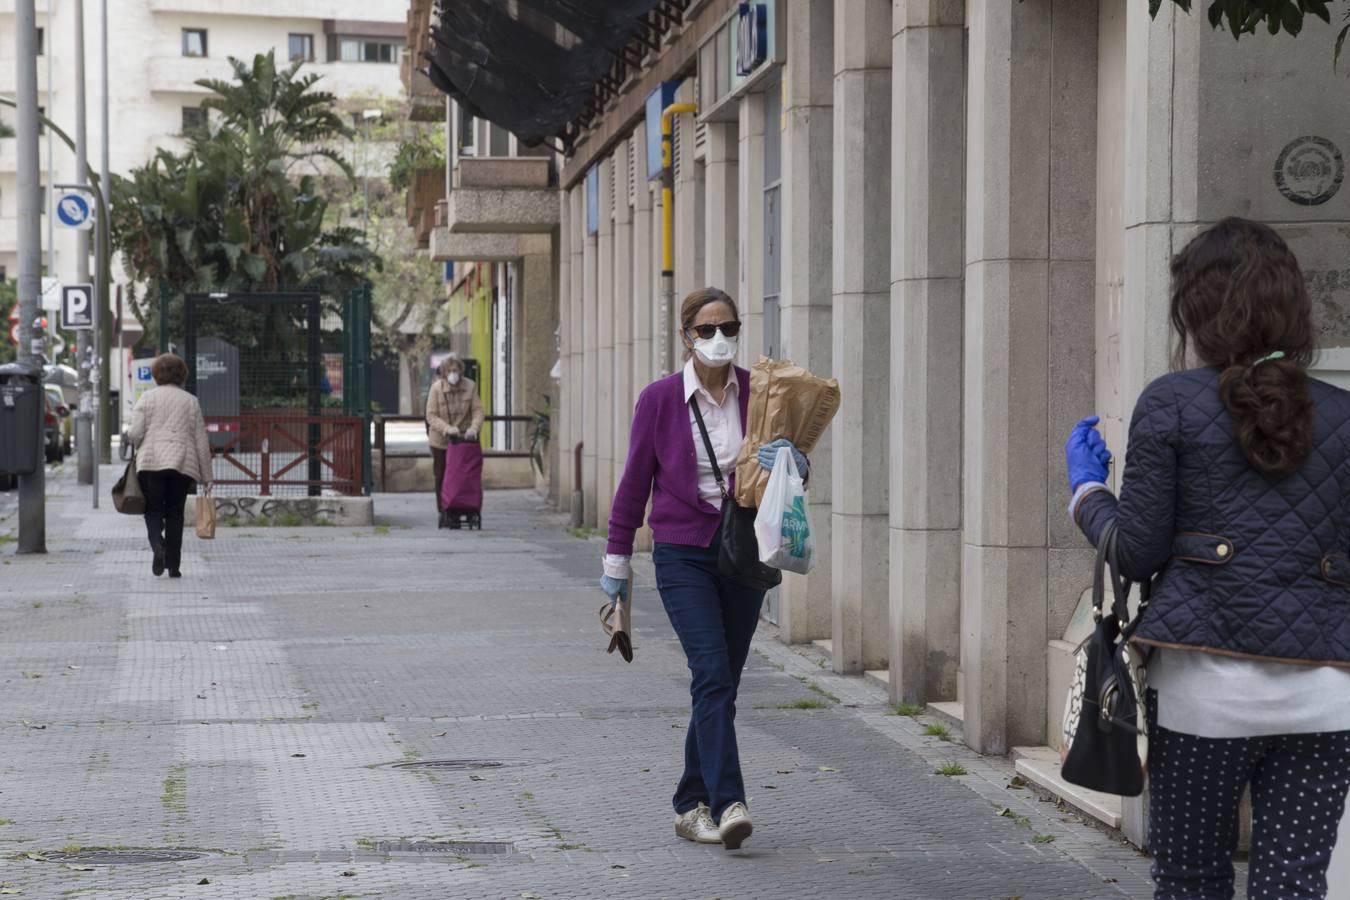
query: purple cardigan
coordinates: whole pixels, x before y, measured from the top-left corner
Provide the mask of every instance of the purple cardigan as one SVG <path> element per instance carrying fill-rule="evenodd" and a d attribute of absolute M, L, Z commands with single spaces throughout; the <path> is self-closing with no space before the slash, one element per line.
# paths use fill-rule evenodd
<path fill-rule="evenodd" d="M 649 497 L 652 501 L 649 522 L 656 542 L 708 547 L 721 521 L 721 511 L 700 499 L 698 487 L 698 465 L 689 411 L 684 395 L 683 370 L 650 384 L 640 395 L 632 423 L 629 453 L 622 478 L 615 494 L 609 523 L 608 554 L 631 556 L 636 530 L 642 525 Z M 750 386 L 749 371 L 736 367 L 734 371 L 739 383 L 739 404 L 742 426 L 746 427 Z M 730 490 L 734 490 L 734 472 L 723 472 Z"/>

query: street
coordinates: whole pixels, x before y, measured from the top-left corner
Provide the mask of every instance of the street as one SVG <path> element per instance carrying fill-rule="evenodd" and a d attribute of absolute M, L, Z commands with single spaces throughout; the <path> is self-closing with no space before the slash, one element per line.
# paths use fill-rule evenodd
<path fill-rule="evenodd" d="M 731 853 L 676 840 L 669 806 L 688 714 L 687 672 L 645 567 L 637 573 L 635 663 L 604 654 L 593 584 L 600 544 L 576 539 L 529 493 L 489 493 L 483 533 L 435 531 L 428 497 L 379 495 L 376 528 L 222 529 L 214 543 L 188 536 L 182 581 L 152 578 L 140 519 L 91 510 L 68 465 L 49 481 L 49 555 L 16 557 L 6 548 L 0 584 L 0 623 L 6 640 L 0 737 L 7 773 L 0 797 L 0 886 L 29 897 L 400 898 L 726 897 L 1085 898 L 1150 895 L 1144 856 L 1011 782 L 1011 766 L 922 732 L 928 721 L 889 715 L 881 688 L 831 674 L 816 660 L 761 634 L 743 679 L 738 730 L 757 831 L 745 850 Z M 99 850 L 187 851 L 194 859 L 109 865 Z M 969 774 L 953 778 L 934 774 L 942 763 L 959 763 Z M 12 528 L 12 507 L 0 507 L 0 534 Z"/>

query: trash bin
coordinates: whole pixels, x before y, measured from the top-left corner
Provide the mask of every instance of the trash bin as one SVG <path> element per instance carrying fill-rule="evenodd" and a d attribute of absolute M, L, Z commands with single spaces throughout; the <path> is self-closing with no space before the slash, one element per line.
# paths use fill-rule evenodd
<path fill-rule="evenodd" d="M 39 470 L 43 463 L 43 412 L 45 397 L 41 368 L 24 363 L 11 363 L 0 367 L 0 472 L 21 475 L 29 475 Z"/>

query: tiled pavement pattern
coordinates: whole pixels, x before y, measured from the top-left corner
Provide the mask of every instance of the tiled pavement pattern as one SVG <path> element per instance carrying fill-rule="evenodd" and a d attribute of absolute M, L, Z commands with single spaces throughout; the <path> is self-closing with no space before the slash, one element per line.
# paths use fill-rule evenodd
<path fill-rule="evenodd" d="M 886 715 L 884 692 L 857 679 L 839 677 L 763 632 L 743 680 L 738 729 L 757 832 L 736 854 L 675 840 L 669 806 L 688 714 L 687 671 L 646 571 L 638 573 L 636 663 L 605 654 L 596 618 L 598 544 L 576 540 L 528 494 L 489 494 L 483 533 L 434 531 L 427 497 L 380 496 L 377 528 L 223 529 L 214 543 L 188 537 L 182 581 L 152 578 L 139 520 L 89 510 L 88 494 L 63 469 L 49 485 L 49 556 L 17 558 L 6 544 L 0 569 L 0 885 L 26 897 L 193 898 L 788 898 L 1095 898 L 1148 896 L 1147 859 L 1023 789 L 1008 788 L 1012 767 L 922 734 L 922 722 Z M 44 858 L 63 848 L 199 848 L 204 858 L 186 862 L 92 867 Z M 471 846 L 429 853 L 385 852 L 397 841 L 510 842 L 514 851 L 495 855 Z M 419 771 L 394 764 L 445 759 L 497 762 L 497 766 Z M 815 688 L 839 698 L 824 709 L 779 708 L 803 699 L 825 699 Z M 970 774 L 948 779 L 933 770 L 947 760 L 962 763 Z M 12 507 L 0 506 L 0 535 L 13 528 Z"/>

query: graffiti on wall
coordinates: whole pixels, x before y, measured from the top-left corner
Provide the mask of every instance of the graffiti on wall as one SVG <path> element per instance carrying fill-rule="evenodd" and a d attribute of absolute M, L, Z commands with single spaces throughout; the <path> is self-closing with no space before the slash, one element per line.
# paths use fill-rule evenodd
<path fill-rule="evenodd" d="M 1304 270 L 1305 278 L 1312 304 L 1318 335 L 1318 345 L 1325 347 L 1350 346 L 1350 268 Z"/>
<path fill-rule="evenodd" d="M 299 524 L 312 525 L 321 522 L 333 522 L 345 518 L 345 512 L 340 504 L 330 504 L 320 499 L 306 498 L 289 499 L 284 498 L 232 497 L 218 497 L 216 501 L 217 515 L 219 519 L 228 521 L 232 519 L 245 526 L 264 520 L 271 523 L 288 517 L 300 520 Z"/>

